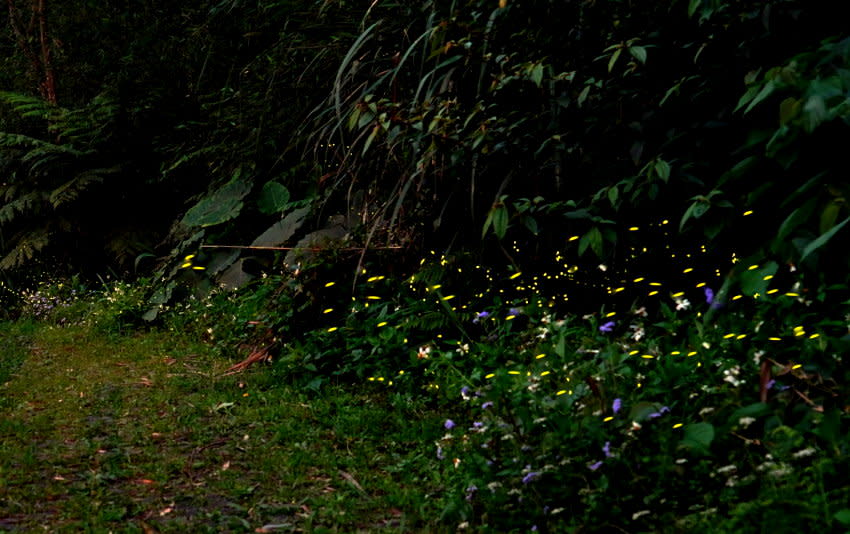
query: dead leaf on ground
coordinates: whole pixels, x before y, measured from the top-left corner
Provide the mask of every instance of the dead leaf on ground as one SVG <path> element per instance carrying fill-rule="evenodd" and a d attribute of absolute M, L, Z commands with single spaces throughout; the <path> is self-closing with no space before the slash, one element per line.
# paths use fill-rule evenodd
<path fill-rule="evenodd" d="M 364 489 L 354 477 L 350 474 L 342 470 L 339 470 L 339 474 L 347 481 L 356 489 L 362 494 L 366 494 Z"/>
<path fill-rule="evenodd" d="M 261 527 L 256 528 L 254 532 L 259 533 L 269 533 L 284 529 L 288 529 L 292 528 L 292 524 L 284 523 L 282 524 L 268 524 Z"/>

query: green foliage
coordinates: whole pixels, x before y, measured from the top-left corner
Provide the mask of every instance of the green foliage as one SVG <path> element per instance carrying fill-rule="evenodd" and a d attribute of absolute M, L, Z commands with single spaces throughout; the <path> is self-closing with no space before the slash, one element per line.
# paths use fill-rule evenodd
<path fill-rule="evenodd" d="M 127 172 L 120 155 L 111 152 L 115 134 L 118 106 L 113 99 L 103 95 L 97 96 L 87 105 L 77 109 L 69 109 L 52 106 L 37 98 L 2 91 L 0 101 L 22 119 L 30 122 L 32 134 L 0 132 L 0 165 L 7 174 L 7 178 L 0 186 L 0 197 L 4 201 L 0 211 L 0 228 L 6 237 L 1 249 L 0 269 L 9 271 L 26 267 L 33 268 L 38 261 L 51 256 L 59 255 L 77 240 L 77 236 L 99 226 L 101 253 L 106 250 L 111 251 L 120 264 L 130 262 L 146 246 L 127 224 L 127 216 L 140 208 L 130 208 L 113 195 L 119 187 L 125 195 L 133 192 L 117 182 L 117 177 Z M 89 249 L 84 247 L 77 256 L 69 252 L 67 261 L 79 261 Z M 128 208 L 129 213 L 120 214 L 120 208 Z"/>
<path fill-rule="evenodd" d="M 189 228 L 214 226 L 235 218 L 241 210 L 243 205 L 242 199 L 247 195 L 251 188 L 250 184 L 241 179 L 241 172 L 237 169 L 231 180 L 202 199 L 189 209 L 181 221 L 182 224 Z"/>

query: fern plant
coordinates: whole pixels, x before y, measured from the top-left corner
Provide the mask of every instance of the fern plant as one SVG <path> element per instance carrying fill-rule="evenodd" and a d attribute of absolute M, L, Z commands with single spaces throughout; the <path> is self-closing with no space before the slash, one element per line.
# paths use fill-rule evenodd
<path fill-rule="evenodd" d="M 15 270 L 29 265 L 53 251 L 58 256 L 74 256 L 69 251 L 73 250 L 86 254 L 91 247 L 91 237 L 100 242 L 100 250 L 109 249 L 117 260 L 127 262 L 143 250 L 137 240 L 129 239 L 121 221 L 108 219 L 116 213 L 115 198 L 115 181 L 125 168 L 119 152 L 111 150 L 119 108 L 113 99 L 105 95 L 98 96 L 88 104 L 77 109 L 68 109 L 52 105 L 38 97 L 16 93 L 0 92 L 0 103 L 11 111 L 11 118 L 5 121 L 4 128 L 17 131 L 0 131 L 0 173 L 4 177 L 0 185 L 0 230 L 3 238 L 0 244 L 0 270 Z"/>

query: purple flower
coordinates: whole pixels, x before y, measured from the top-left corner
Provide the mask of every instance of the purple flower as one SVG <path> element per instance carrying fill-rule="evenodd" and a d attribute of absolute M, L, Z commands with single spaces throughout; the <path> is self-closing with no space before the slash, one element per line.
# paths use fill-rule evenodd
<path fill-rule="evenodd" d="M 609 458 L 613 456 L 610 451 L 610 441 L 607 441 L 603 447 L 602 450 L 606 457 L 607 458 Z"/>
<path fill-rule="evenodd" d="M 445 456 L 443 450 L 440 446 L 437 446 L 437 450 L 436 455 L 439 461 L 440 460 L 444 460 L 445 458 Z"/>
<path fill-rule="evenodd" d="M 589 469 L 593 471 L 597 470 L 597 469 L 603 465 L 603 461 L 598 461 L 588 466 Z"/>
<path fill-rule="evenodd" d="M 514 316 L 518 316 L 522 313 L 522 309 L 513 307 L 509 309 L 508 315 Z"/>
<path fill-rule="evenodd" d="M 527 474 L 523 477 L 522 482 L 523 484 L 527 484 L 538 478 L 539 478 L 540 474 L 539 472 L 534 472 L 532 471 Z"/>
<path fill-rule="evenodd" d="M 613 329 L 616 323 L 614 321 L 610 321 L 600 326 L 599 329 L 602 332 L 611 332 Z"/>
<path fill-rule="evenodd" d="M 481 406 L 481 408 L 485 410 L 492 407 L 493 406 L 493 402 L 489 401 L 485 401 Z"/>
<path fill-rule="evenodd" d="M 711 288 L 707 287 L 704 290 L 705 297 L 706 301 L 706 303 L 710 305 L 713 303 L 715 295 L 714 291 Z"/>
<path fill-rule="evenodd" d="M 775 381 L 774 379 L 770 379 L 766 384 L 766 389 L 770 389 L 775 385 Z"/>
<path fill-rule="evenodd" d="M 473 422 L 473 429 L 479 429 L 483 427 L 483 423 L 481 422 Z"/>
<path fill-rule="evenodd" d="M 466 492 L 466 499 L 467 501 L 471 501 L 478 490 L 478 489 L 475 485 L 471 485 L 467 487 Z"/>
<path fill-rule="evenodd" d="M 656 412 L 649 414 L 648 418 L 654 419 L 655 418 L 660 417 L 664 414 L 670 412 L 670 408 L 666 406 L 664 406 L 657 412 Z"/>
<path fill-rule="evenodd" d="M 456 426 L 456 425 L 451 419 L 447 419 L 444 424 L 444 427 L 448 430 L 450 430 Z"/>
<path fill-rule="evenodd" d="M 483 311 L 476 314 L 476 318 L 474 320 L 473 318 L 473 323 L 477 323 L 476 324 L 480 322 L 480 320 L 488 318 L 490 315 L 490 313 L 486 311 Z"/>
<path fill-rule="evenodd" d="M 615 414 L 619 412 L 622 406 L 622 402 L 620 398 L 615 398 L 612 405 L 612 410 Z"/>

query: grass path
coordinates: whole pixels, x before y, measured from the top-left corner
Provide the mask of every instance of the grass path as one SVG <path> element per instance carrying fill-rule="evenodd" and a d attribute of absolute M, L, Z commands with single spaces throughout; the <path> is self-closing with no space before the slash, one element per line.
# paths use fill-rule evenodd
<path fill-rule="evenodd" d="M 329 388 L 320 395 L 298 391 L 284 384 L 268 369 L 227 377 L 221 375 L 230 363 L 210 356 L 207 347 L 160 333 L 137 334 L 131 337 L 104 336 L 86 327 L 51 328 L 35 325 L 0 325 L 0 532 L 345 532 L 391 530 L 403 532 L 433 530 L 437 504 L 433 496 L 439 489 L 437 475 L 428 473 L 438 415 L 383 394 Z"/>

